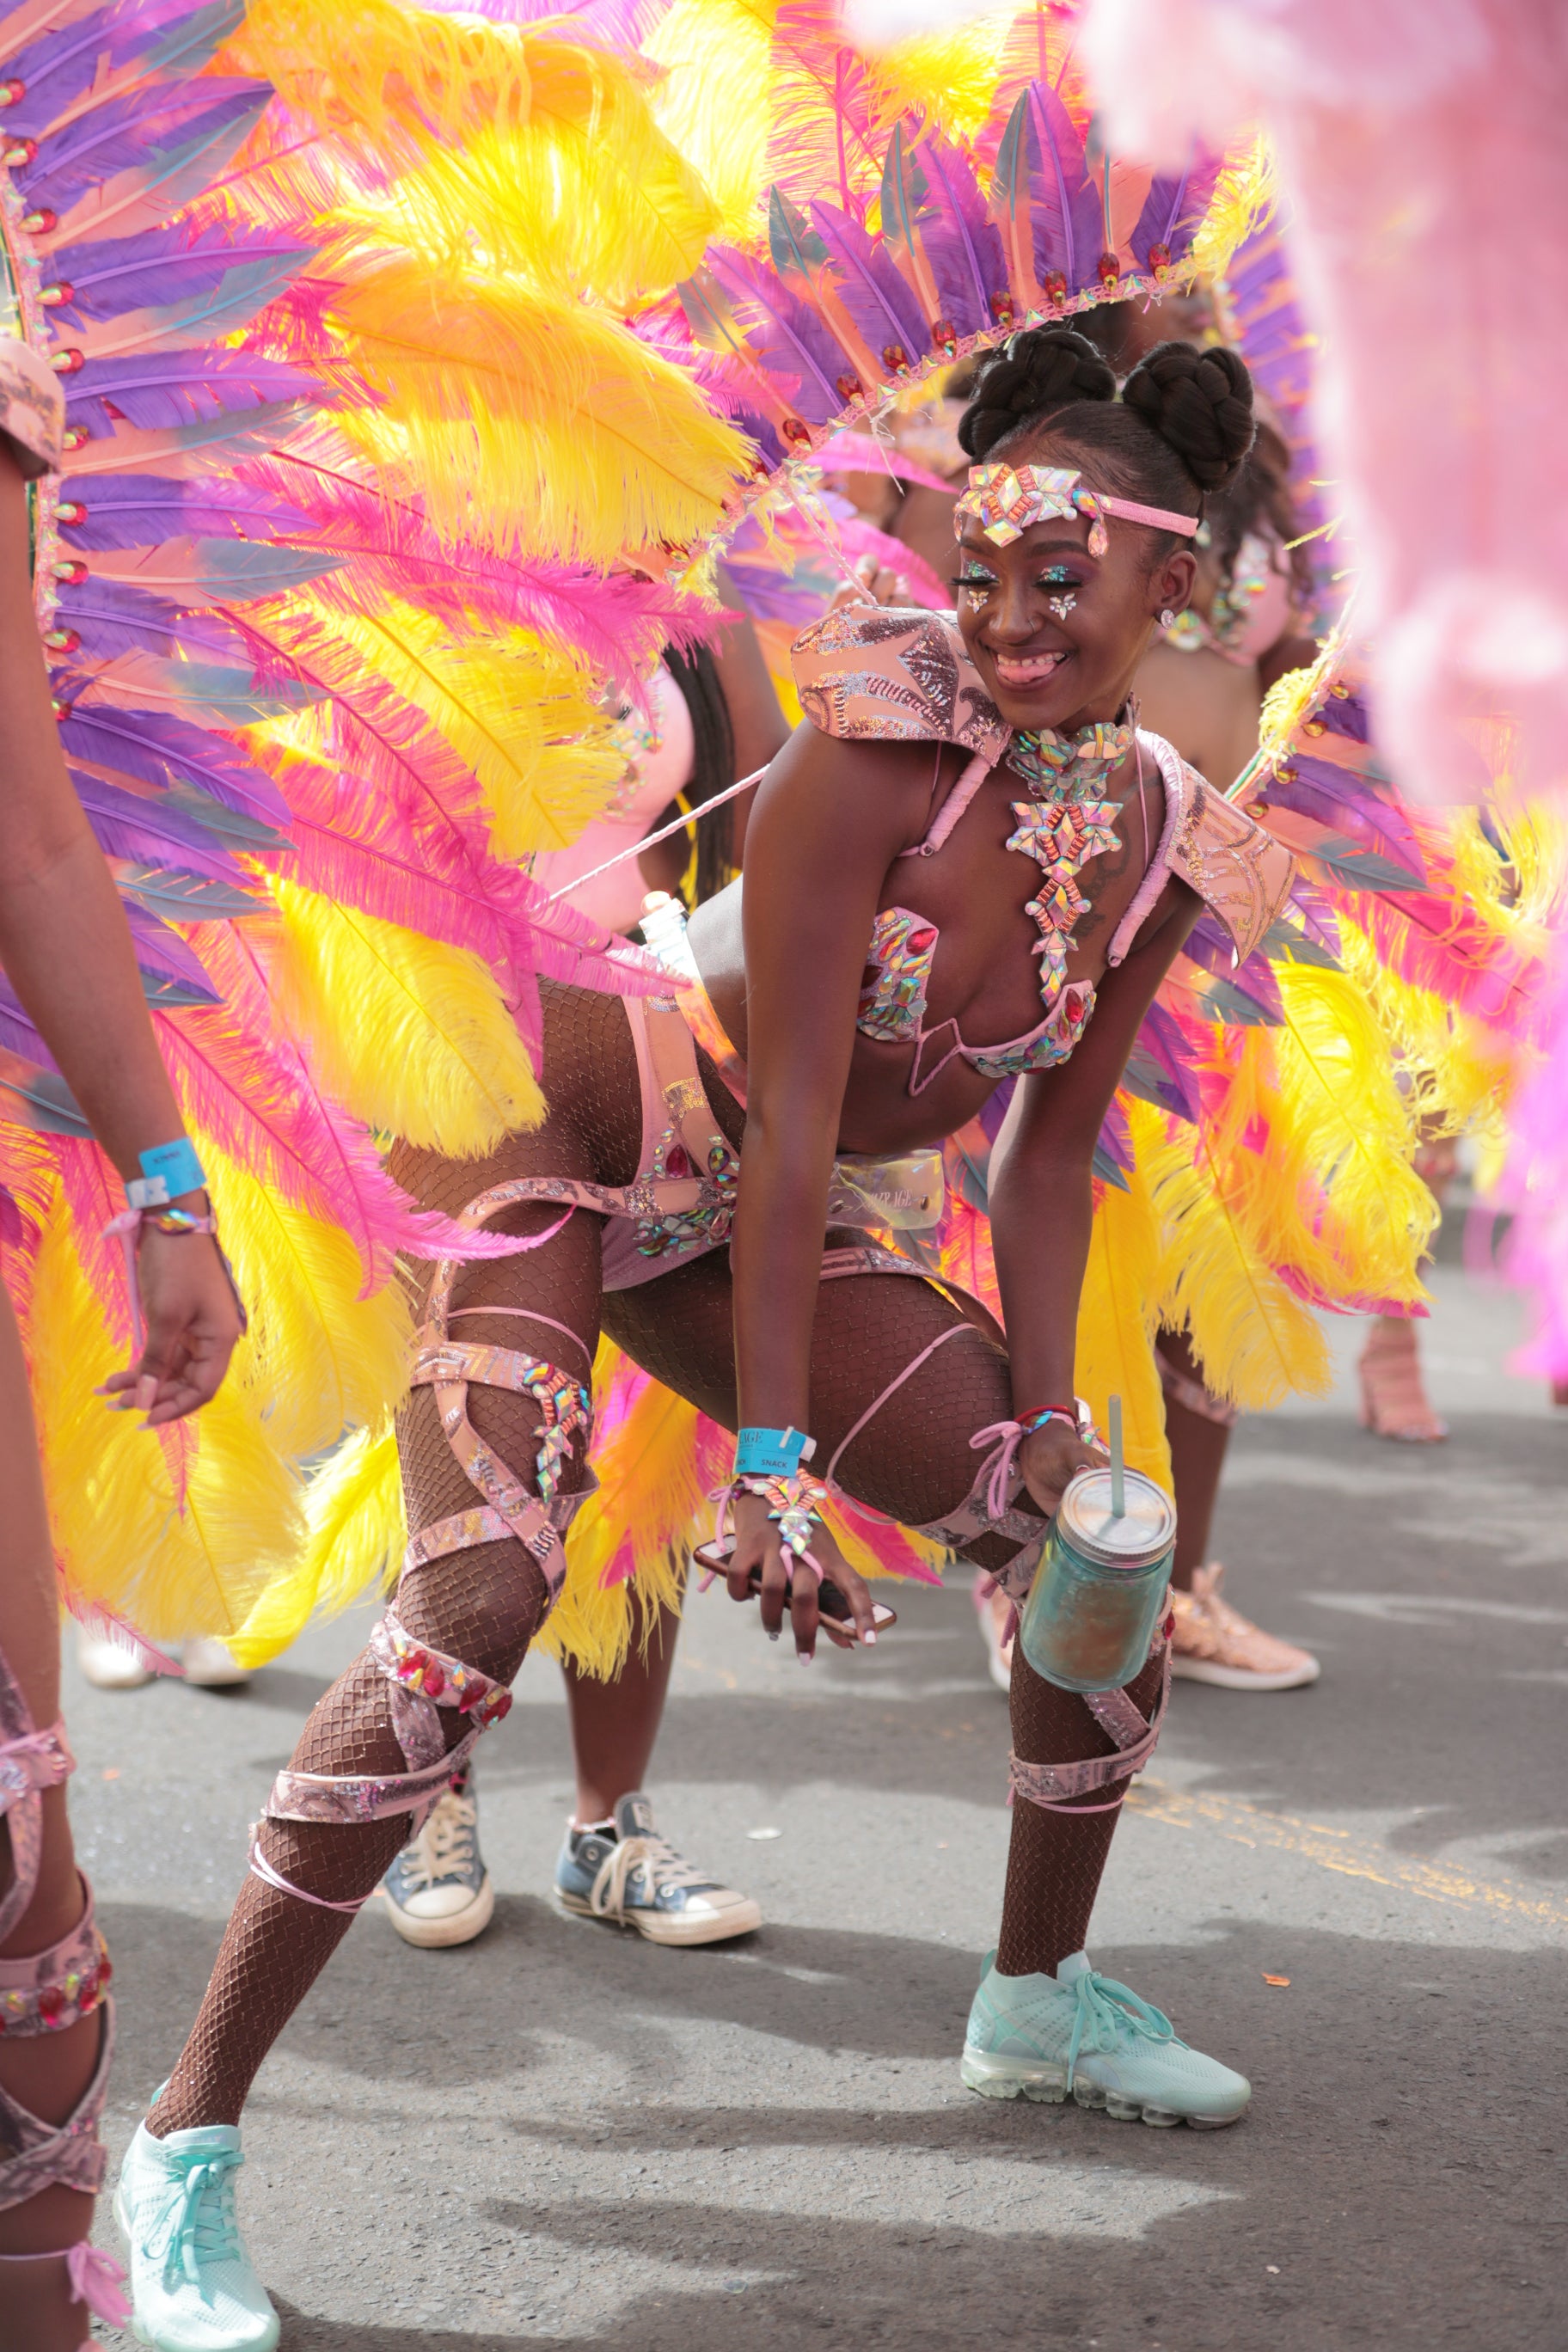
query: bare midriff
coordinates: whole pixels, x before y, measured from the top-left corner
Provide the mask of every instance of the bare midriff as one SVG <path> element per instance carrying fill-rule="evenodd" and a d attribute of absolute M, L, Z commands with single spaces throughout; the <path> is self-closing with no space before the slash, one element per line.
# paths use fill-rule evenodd
<path fill-rule="evenodd" d="M 889 867 L 878 906 L 905 908 L 940 931 L 925 1018 L 928 1031 L 953 1019 L 972 1049 L 1026 1035 L 1041 1020 L 1037 928 L 1026 908 L 1043 885 L 1036 861 L 1004 845 L 1016 824 L 1013 805 L 1029 798 L 1022 781 L 1004 765 L 992 771 L 942 846 L 930 856 L 904 856 Z M 998 1083 L 955 1056 L 920 1096 L 908 1092 L 914 1047 L 857 1033 L 837 1141 L 841 1152 L 882 1156 L 937 1144 L 974 1118 Z M 1108 948 L 1142 881 L 1163 820 L 1164 800 L 1158 772 L 1144 759 L 1142 808 L 1140 814 L 1136 759 L 1131 755 L 1110 776 L 1106 796 L 1122 804 L 1116 828 L 1121 846 L 1091 861 L 1079 877 L 1087 907 L 1074 929 L 1068 961 L 1068 981 L 1098 984 L 1104 975 Z M 747 1053 L 746 984 L 741 908 L 741 879 L 691 915 L 689 940 L 715 1013 L 742 1060 Z M 969 754 L 956 748 L 943 756 L 939 806 L 968 762 Z M 931 774 L 931 746 L 907 746 L 911 768 Z"/>

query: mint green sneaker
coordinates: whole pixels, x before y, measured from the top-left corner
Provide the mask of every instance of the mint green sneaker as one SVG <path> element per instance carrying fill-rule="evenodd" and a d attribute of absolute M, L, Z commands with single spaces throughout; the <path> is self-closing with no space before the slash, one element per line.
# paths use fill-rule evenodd
<path fill-rule="evenodd" d="M 156 2139 L 141 2125 L 124 2158 L 115 2198 L 115 2215 L 127 2248 L 135 2338 L 163 2352 L 273 2352 L 281 2334 L 278 2315 L 244 2252 L 236 2218 L 234 2173 L 243 2159 L 238 2128 L 222 2126 L 178 2131 Z"/>
<path fill-rule="evenodd" d="M 971 2011 L 961 2069 L 963 2084 L 985 2096 L 1061 2103 L 1070 2091 L 1079 2105 L 1104 2109 L 1110 2116 L 1166 2128 L 1184 2122 L 1195 2128 L 1217 2128 L 1237 2121 L 1250 2102 L 1250 2085 L 1245 2077 L 1190 2048 L 1176 2036 L 1168 2019 L 1125 1986 L 1098 1974 L 1082 1952 L 1063 1959 L 1057 1973 L 1008 1978 L 995 1971 L 994 1952 L 988 1955 Z"/>

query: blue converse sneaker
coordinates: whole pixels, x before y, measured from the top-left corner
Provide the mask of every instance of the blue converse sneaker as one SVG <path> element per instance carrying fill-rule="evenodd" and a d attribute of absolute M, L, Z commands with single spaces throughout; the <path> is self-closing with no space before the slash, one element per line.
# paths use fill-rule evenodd
<path fill-rule="evenodd" d="M 459 1783 L 443 1793 L 416 1837 L 398 1854 L 385 1874 L 380 1889 L 398 1934 L 408 1943 L 426 1949 L 461 1945 L 478 1937 L 490 1921 L 494 1907 L 493 1888 L 479 1851 L 477 1832 L 477 1801 L 471 1780 L 465 1774 Z"/>
<path fill-rule="evenodd" d="M 135 2339 L 165 2352 L 273 2352 L 281 2334 L 277 2313 L 244 2251 L 236 2219 L 234 2173 L 243 2159 L 238 2129 L 225 2125 L 174 2132 L 159 2140 L 142 2125 L 124 2158 L 114 2202 L 115 2216 L 126 2245 Z"/>
<path fill-rule="evenodd" d="M 621 1798 L 609 1822 L 578 1829 L 569 1826 L 556 1869 L 554 1894 L 558 1907 L 571 1914 L 635 1927 L 645 1938 L 666 1945 L 696 1946 L 726 1939 L 757 1929 L 763 1921 L 759 1904 L 721 1885 L 680 1856 L 655 1829 L 650 1801 L 639 1791 Z"/>
<path fill-rule="evenodd" d="M 1104 2109 L 1110 2116 L 1167 2127 L 1184 2122 L 1195 2128 L 1218 2128 L 1238 2119 L 1252 2095 L 1247 2079 L 1194 2050 L 1176 2037 L 1169 2020 L 1122 1984 L 1097 1974 L 1082 1952 L 1062 1960 L 1057 1973 L 1008 1978 L 995 1971 L 994 1952 L 988 1956 L 971 2012 L 961 2069 L 963 2084 L 987 2096 L 1061 2103 L 1069 2093 L 1081 2106 Z"/>

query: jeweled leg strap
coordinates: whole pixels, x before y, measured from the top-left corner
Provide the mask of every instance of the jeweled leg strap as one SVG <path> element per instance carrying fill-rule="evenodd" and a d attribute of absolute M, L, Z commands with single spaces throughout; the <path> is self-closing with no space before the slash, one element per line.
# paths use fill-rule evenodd
<path fill-rule="evenodd" d="M 579 1436 L 584 1463 L 594 1412 L 589 1387 L 559 1367 L 522 1351 L 453 1339 L 447 1328 L 457 1261 L 437 1265 L 424 1325 L 417 1334 L 410 1385 L 433 1388 L 443 1431 L 465 1475 L 482 1498 L 481 1506 L 437 1522 L 415 1535 L 405 1555 L 403 1573 L 461 1549 L 515 1538 L 536 1561 L 544 1579 L 550 1606 L 558 1596 L 567 1570 L 563 1539 L 576 1511 L 596 1483 L 591 1473 L 574 1494 L 560 1493 L 562 1471 Z M 475 1432 L 467 1411 L 468 1387 L 473 1381 L 525 1396 L 539 1409 L 542 1424 L 535 1467 L 538 1493 L 533 1495 Z M 462 1211 L 462 1222 L 476 1225 L 512 1200 L 515 1187 L 504 1184 L 479 1196 Z"/>
<path fill-rule="evenodd" d="M 0 2086 L 0 2210 L 20 2204 L 46 2187 L 59 2185 L 93 2194 L 100 2187 L 105 2158 L 97 2133 L 106 2096 L 113 2040 L 112 2003 L 107 1990 L 112 1970 L 96 1921 L 90 1889 L 83 1880 L 85 1901 L 82 1918 L 65 1937 L 40 1953 L 0 1959 L 0 2038 L 7 2042 L 60 2032 L 100 2010 L 103 2017 L 100 2053 L 92 2079 L 72 2115 L 61 2124 L 44 2123 Z"/>
<path fill-rule="evenodd" d="M 401 1774 L 335 1776 L 285 1769 L 277 1776 L 267 1806 L 267 1818 L 342 1826 L 362 1826 L 396 1814 L 412 1813 L 416 1831 L 470 1754 L 482 1732 L 511 1708 L 511 1692 L 483 1673 L 410 1636 L 390 1607 L 371 1633 L 367 1653 L 389 1683 L 392 1726 L 409 1768 Z M 340 1902 L 317 1896 L 286 1880 L 253 1843 L 250 1870 L 266 1884 L 322 1908 L 353 1914 L 370 1895 Z M 468 1727 L 452 1748 L 447 1748 L 437 1710 L 453 1709 L 465 1718 Z"/>
<path fill-rule="evenodd" d="M 1127 1781 L 1148 1763 L 1157 1743 L 1168 1703 L 1171 1680 L 1171 1656 L 1168 1625 L 1156 1635 L 1149 1661 L 1161 1660 L 1162 1671 L 1159 1696 L 1150 1717 L 1145 1719 L 1125 1688 L 1084 1694 L 1084 1703 L 1101 1727 L 1116 1743 L 1116 1752 L 1063 1764 L 1043 1764 L 1026 1761 L 1014 1753 L 1009 1758 L 1010 1796 L 1020 1796 L 1042 1809 L 1089 1812 L 1111 1811 L 1125 1798 Z M 1076 1801 L 1101 1790 L 1113 1790 L 1101 1804 L 1082 1804 Z"/>

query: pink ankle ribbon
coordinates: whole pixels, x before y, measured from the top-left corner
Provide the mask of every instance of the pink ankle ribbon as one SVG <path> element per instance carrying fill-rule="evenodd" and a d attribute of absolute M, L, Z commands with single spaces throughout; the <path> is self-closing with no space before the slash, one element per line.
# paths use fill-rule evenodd
<path fill-rule="evenodd" d="M 82 2303 L 91 2314 L 110 2326 L 122 2327 L 132 2316 L 131 2305 L 120 2289 L 127 2272 L 111 2257 L 83 2240 L 64 2250 L 41 2250 L 36 2252 L 0 2255 L 0 2262 L 65 2260 L 74 2301 Z"/>

